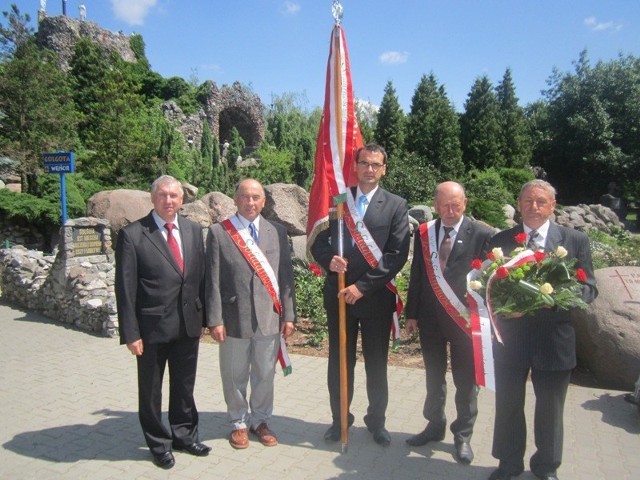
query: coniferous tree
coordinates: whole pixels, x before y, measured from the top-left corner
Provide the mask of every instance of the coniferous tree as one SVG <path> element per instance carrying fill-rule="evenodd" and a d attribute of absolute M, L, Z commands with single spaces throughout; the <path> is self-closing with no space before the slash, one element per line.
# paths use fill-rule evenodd
<path fill-rule="evenodd" d="M 486 75 L 475 80 L 465 104 L 465 112 L 460 116 L 461 142 L 465 166 L 481 169 L 492 167 L 505 167 L 505 160 L 501 152 L 501 128 L 499 104 L 491 83 Z"/>
<path fill-rule="evenodd" d="M 404 142 L 404 125 L 405 117 L 398 100 L 395 89 L 392 82 L 388 81 L 385 87 L 383 98 L 378 112 L 377 123 L 374 136 L 376 143 L 384 147 L 389 157 L 394 158 L 399 155 L 403 148 Z"/>
<path fill-rule="evenodd" d="M 246 145 L 244 140 L 239 133 L 236 127 L 234 126 L 231 131 L 228 154 L 227 159 L 229 170 L 234 171 L 236 170 L 238 158 L 241 158 L 242 153 Z"/>
<path fill-rule="evenodd" d="M 29 14 L 21 14 L 19 9 L 16 4 L 11 4 L 10 11 L 3 11 L 2 15 L 7 22 L 6 26 L 0 24 L 0 61 L 4 61 L 13 58 L 17 49 L 21 46 L 26 44 L 32 37 L 34 32 L 33 28 L 29 26 L 31 19 Z"/>
<path fill-rule="evenodd" d="M 87 132 L 94 127 L 93 120 L 102 107 L 99 101 L 102 91 L 105 87 L 106 78 L 110 67 L 104 51 L 101 46 L 86 37 L 80 37 L 75 47 L 70 63 L 71 68 L 70 77 L 73 87 L 73 96 L 76 108 L 79 113 L 78 126 L 80 139 L 85 141 L 87 137 Z"/>
<path fill-rule="evenodd" d="M 511 71 L 508 67 L 501 82 L 496 88 L 497 95 L 500 111 L 500 120 L 502 133 L 501 146 L 501 154 L 505 161 L 505 166 L 512 168 L 524 168 L 528 166 L 530 161 L 532 150 L 523 109 L 518 104 L 518 99 L 515 92 L 515 86 L 512 79 Z"/>
<path fill-rule="evenodd" d="M 41 171 L 41 154 L 48 151 L 71 150 L 76 143 L 74 106 L 66 75 L 59 69 L 53 52 L 39 49 L 35 44 L 34 38 L 30 38 L 16 49 L 13 59 L 3 64 L 0 70 L 0 110 L 2 114 L 0 134 L 0 146 L 4 152 L 19 161 L 18 171 L 21 176 L 23 192 L 37 195 L 36 177 Z"/>
<path fill-rule="evenodd" d="M 407 118 L 407 136 L 405 142 L 405 148 L 408 152 L 412 152 L 422 158 L 425 165 L 432 165 L 440 174 L 441 179 L 452 180 L 460 177 L 464 172 L 464 168 L 460 146 L 460 133 L 457 115 L 453 106 L 447 97 L 444 86 L 438 84 L 435 76 L 432 72 L 428 77 L 422 77 L 412 99 L 411 110 Z"/>

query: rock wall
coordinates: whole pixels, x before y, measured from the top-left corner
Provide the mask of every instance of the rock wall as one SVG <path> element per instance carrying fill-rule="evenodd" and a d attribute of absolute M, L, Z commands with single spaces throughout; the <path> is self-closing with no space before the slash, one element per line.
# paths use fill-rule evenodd
<path fill-rule="evenodd" d="M 110 231 L 105 221 L 92 218 L 82 218 L 68 221 L 61 231 L 60 247 L 55 255 L 45 255 L 41 251 L 31 250 L 21 246 L 0 250 L 0 287 L 4 299 L 21 307 L 41 313 L 50 318 L 86 331 L 105 336 L 116 336 L 118 327 L 114 292 L 114 255 L 110 247 L 111 243 Z M 91 234 L 88 242 L 85 236 L 76 233 L 86 229 L 97 234 Z M 93 240 L 100 237 L 100 246 L 95 246 Z M 99 253 L 87 255 L 96 249 Z"/>
<path fill-rule="evenodd" d="M 115 53 L 127 62 L 136 62 L 135 55 L 130 45 L 130 38 L 122 32 L 112 32 L 103 28 L 91 21 L 83 21 L 64 16 L 42 17 L 39 25 L 36 40 L 39 46 L 53 50 L 57 53 L 59 65 L 63 71 L 68 71 L 70 67 L 70 61 L 73 55 L 76 43 L 81 37 L 87 37 L 104 47 L 108 53 Z"/>

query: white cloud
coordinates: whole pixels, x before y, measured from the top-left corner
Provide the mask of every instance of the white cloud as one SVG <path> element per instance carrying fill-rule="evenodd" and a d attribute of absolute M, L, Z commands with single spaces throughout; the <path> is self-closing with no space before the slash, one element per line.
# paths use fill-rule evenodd
<path fill-rule="evenodd" d="M 290 15 L 294 15 L 298 13 L 301 9 L 300 5 L 292 1 L 285 1 L 283 4 L 282 8 L 282 12 L 285 14 Z"/>
<path fill-rule="evenodd" d="M 595 16 L 591 16 L 584 20 L 584 24 L 589 27 L 591 31 L 596 32 L 610 30 L 616 32 L 622 30 L 622 24 L 612 21 L 604 22 L 598 22 Z"/>
<path fill-rule="evenodd" d="M 382 53 L 379 57 L 380 62 L 384 64 L 395 64 L 406 63 L 409 56 L 408 52 L 388 51 Z"/>
<path fill-rule="evenodd" d="M 157 0 L 111 0 L 112 7 L 115 14 L 118 19 L 122 20 L 130 25 L 143 25 L 146 17 L 152 8 L 157 4 Z"/>

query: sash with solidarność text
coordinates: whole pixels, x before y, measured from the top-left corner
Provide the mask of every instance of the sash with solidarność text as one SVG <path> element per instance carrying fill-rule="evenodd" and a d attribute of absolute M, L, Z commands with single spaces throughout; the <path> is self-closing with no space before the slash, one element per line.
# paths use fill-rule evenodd
<path fill-rule="evenodd" d="M 282 317 L 282 308 L 279 296 L 279 287 L 275 273 L 264 254 L 244 227 L 237 216 L 224 220 L 221 224 L 243 256 L 247 261 L 265 287 L 273 301 L 276 312 Z M 292 372 L 292 367 L 290 359 L 287 352 L 284 336 L 280 334 L 280 347 L 277 360 L 281 365 L 283 372 L 285 376 Z"/>
<path fill-rule="evenodd" d="M 377 266 L 383 254 L 381 250 L 374 240 L 359 213 L 352 195 L 348 192 L 346 196 L 348 209 L 344 218 L 346 224 L 356 245 L 369 265 L 373 268 Z M 395 347 L 400 338 L 400 334 L 399 319 L 403 309 L 403 303 L 399 295 L 394 278 L 385 286 L 395 295 L 396 303 L 396 307 L 393 314 L 393 319 L 391 327 L 391 337 Z"/>

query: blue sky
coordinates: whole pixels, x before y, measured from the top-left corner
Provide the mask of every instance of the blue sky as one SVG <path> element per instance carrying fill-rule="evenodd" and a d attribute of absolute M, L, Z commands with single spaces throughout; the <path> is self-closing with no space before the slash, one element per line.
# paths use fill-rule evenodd
<path fill-rule="evenodd" d="M 381 101 L 387 81 L 392 80 L 403 109 L 408 112 L 413 94 L 422 75 L 433 72 L 458 110 L 462 110 L 471 86 L 477 77 L 486 74 L 494 85 L 500 81 L 507 67 L 511 68 L 521 106 L 539 99 L 553 68 L 569 71 L 583 49 L 587 49 L 592 64 L 617 57 L 619 53 L 640 56 L 640 1 L 633 0 L 341 0 L 344 10 L 343 27 L 346 34 L 356 97 L 377 105 Z M 141 34 L 145 40 L 147 56 L 154 70 L 165 76 L 197 77 L 199 82 L 210 79 L 221 85 L 237 81 L 250 86 L 268 106 L 273 95 L 292 93 L 304 95 L 308 107 L 322 106 L 330 34 L 333 26 L 330 0 L 67 0 L 67 14 L 78 19 L 78 4 L 85 3 L 88 18 L 110 30 Z M 35 18 L 40 0 L 16 0 L 19 9 Z M 62 13 L 62 0 L 47 0 L 47 14 L 56 16 Z"/>

